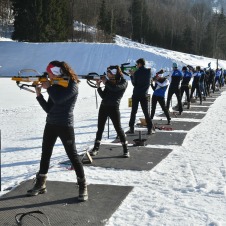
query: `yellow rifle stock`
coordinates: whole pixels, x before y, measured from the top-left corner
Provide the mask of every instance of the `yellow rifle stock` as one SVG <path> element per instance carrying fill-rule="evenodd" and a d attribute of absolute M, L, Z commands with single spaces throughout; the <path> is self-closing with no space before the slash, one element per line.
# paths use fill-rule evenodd
<path fill-rule="evenodd" d="M 17 82 L 32 82 L 32 85 L 30 86 L 34 86 L 33 87 L 38 85 L 42 83 L 42 82 L 46 82 L 49 81 L 51 85 L 55 84 L 65 87 L 69 86 L 68 85 L 69 80 L 64 78 L 58 78 L 50 79 L 46 77 L 42 76 L 27 76 L 29 77 L 21 76 L 13 76 L 12 79 L 13 80 Z"/>
<path fill-rule="evenodd" d="M 52 79 L 50 79 L 48 78 L 48 74 L 46 72 L 42 75 L 28 76 L 21 76 L 22 73 L 27 72 L 33 72 L 37 73 L 38 72 L 32 69 L 24 69 L 20 71 L 19 70 L 18 76 L 14 76 L 11 78 L 14 82 L 15 80 L 17 84 L 20 89 L 24 89 L 26 90 L 34 93 L 34 91 L 30 89 L 26 88 L 27 87 L 35 87 L 42 84 L 44 82 L 45 82 L 49 81 L 51 85 L 55 85 L 53 84 L 59 85 L 66 88 L 67 86 L 68 88 L 69 79 L 64 77 L 59 77 Z M 31 85 L 27 84 L 24 84 L 24 82 L 27 83 L 32 82 L 32 84 Z"/>

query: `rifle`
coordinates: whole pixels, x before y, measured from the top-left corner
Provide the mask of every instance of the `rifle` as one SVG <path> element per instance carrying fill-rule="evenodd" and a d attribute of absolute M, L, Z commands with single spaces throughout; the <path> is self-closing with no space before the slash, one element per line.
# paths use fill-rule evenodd
<path fill-rule="evenodd" d="M 192 66 L 191 65 L 187 65 L 187 67 L 189 70 L 194 72 L 195 70 L 196 69 Z"/>
<path fill-rule="evenodd" d="M 99 75 L 99 74 L 95 72 L 90 72 L 92 73 L 88 73 L 88 75 L 79 75 L 77 76 L 83 79 L 86 79 L 89 86 L 94 87 L 92 88 L 97 88 L 96 84 L 93 82 L 92 81 L 102 80 L 103 77 L 106 77 L 106 73 L 104 73 L 101 75 Z M 123 63 L 123 65 L 122 63 L 120 67 L 122 72 L 122 73 L 128 76 L 130 76 L 130 71 L 136 71 L 137 69 L 136 65 L 132 66 L 126 66 L 124 65 L 128 65 L 131 63 Z M 108 67 L 111 71 L 112 69 L 116 69 L 120 66 L 116 65 L 112 65 Z"/>
<path fill-rule="evenodd" d="M 92 73 L 88 73 L 88 75 L 77 75 L 80 77 L 84 79 L 91 80 L 96 80 L 94 81 L 99 80 L 100 80 L 107 75 L 104 73 L 103 75 L 99 75 L 99 74 L 95 72 L 90 72 Z"/>
<path fill-rule="evenodd" d="M 102 80 L 104 76 L 105 78 L 106 76 L 105 72 L 103 75 L 99 75 L 99 74 L 95 72 L 90 72 L 92 73 L 88 73 L 88 75 L 79 75 L 77 76 L 83 79 L 86 79 L 87 80 L 87 84 L 93 88 L 97 88 L 97 85 L 92 81 L 95 81 Z"/>
<path fill-rule="evenodd" d="M 131 76 L 131 71 L 135 72 L 137 69 L 136 65 L 132 66 L 124 66 L 127 65 L 131 64 L 129 63 L 124 63 L 122 64 L 121 64 L 120 68 L 123 74 L 129 76 Z M 120 66 L 116 65 L 112 65 L 107 68 L 111 69 L 109 70 L 116 69 Z"/>
<path fill-rule="evenodd" d="M 131 63 L 123 63 L 123 65 L 122 63 L 120 67 L 122 72 L 122 73 L 128 76 L 132 75 L 130 74 L 130 70 L 131 71 L 135 72 L 137 69 L 136 65 L 132 66 L 126 66 L 124 65 L 128 65 Z"/>
<path fill-rule="evenodd" d="M 48 77 L 48 73 L 44 72 L 43 75 L 41 75 L 35 70 L 31 69 L 22 69 L 22 70 L 18 72 L 18 76 L 13 76 L 11 80 L 16 81 L 17 86 L 21 89 L 23 89 L 30 92 L 34 93 L 36 92 L 26 87 L 35 87 L 39 85 L 43 82 L 45 82 L 49 81 L 51 85 L 56 84 L 61 86 L 66 87 L 68 86 L 69 80 L 68 78 L 61 77 L 50 79 Z M 39 74 L 40 75 L 31 76 L 21 76 L 22 73 L 26 73 L 24 72 L 30 72 Z M 22 82 L 32 82 L 31 86 L 30 84 L 20 83 Z"/>

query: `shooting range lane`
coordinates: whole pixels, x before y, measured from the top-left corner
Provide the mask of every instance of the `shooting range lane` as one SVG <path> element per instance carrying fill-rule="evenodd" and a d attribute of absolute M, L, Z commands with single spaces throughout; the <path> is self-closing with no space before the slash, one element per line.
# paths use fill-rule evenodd
<path fill-rule="evenodd" d="M 184 106 L 184 112 L 193 112 L 191 111 L 198 112 L 205 112 L 206 113 L 208 111 L 209 107 L 205 106 L 200 106 L 196 105 L 196 106 L 191 104 L 192 107 L 190 109 L 186 109 L 186 106 Z"/>
<path fill-rule="evenodd" d="M 171 149 L 167 149 L 149 148 L 139 146 L 129 147 L 130 151 L 130 158 L 125 158 L 122 156 L 123 152 L 122 146 L 120 145 L 110 145 L 102 144 L 100 147 L 99 152 L 97 156 L 93 156 L 93 163 L 91 164 L 84 164 L 86 165 L 102 167 L 107 168 L 121 169 L 128 170 L 135 170 L 139 171 L 146 170 L 150 170 L 154 167 L 172 151 Z"/>
<path fill-rule="evenodd" d="M 167 125 L 167 120 L 158 120 L 156 117 L 153 121 L 153 124 L 157 126 L 156 127 L 160 126 L 164 126 L 166 128 L 171 128 L 173 132 L 174 131 L 177 132 L 177 130 L 181 130 L 188 131 L 195 127 L 195 126 L 199 124 L 199 122 L 187 121 L 172 121 L 171 125 Z"/>
<path fill-rule="evenodd" d="M 204 113 L 200 112 L 199 113 L 187 112 L 184 111 L 182 114 L 183 115 L 179 115 L 177 114 L 178 112 L 175 114 L 172 112 L 170 112 L 170 117 L 173 118 L 180 118 L 195 119 L 202 119 L 205 115 L 205 111 Z M 163 114 L 158 115 L 161 117 L 165 117 L 165 116 L 164 112 Z"/>
<path fill-rule="evenodd" d="M 35 218 L 28 215 L 23 218 L 22 225 L 34 226 L 43 225 L 49 225 L 46 217 L 48 217 L 52 226 L 87 225 L 104 225 L 126 197 L 132 189 L 134 187 L 128 186 L 100 185 L 92 184 L 88 185 L 89 195 L 89 201 L 85 202 L 79 202 L 76 196 L 78 189 L 75 183 L 68 182 L 50 181 L 47 182 L 48 191 L 46 194 L 33 197 L 25 197 L 25 191 L 32 186 L 32 180 L 28 180 L 20 185 L 10 192 L 0 197 L 0 213 L 1 225 L 16 225 L 15 218 L 16 214 L 21 213 L 26 213 L 30 211 L 38 210 L 42 211 L 45 215 L 37 214 L 32 214 L 44 222 L 44 224 L 42 224 Z"/>

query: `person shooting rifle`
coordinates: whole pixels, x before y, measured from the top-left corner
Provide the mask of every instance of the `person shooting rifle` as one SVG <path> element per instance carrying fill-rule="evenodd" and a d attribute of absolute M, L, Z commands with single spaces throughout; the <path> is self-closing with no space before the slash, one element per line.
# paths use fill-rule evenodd
<path fill-rule="evenodd" d="M 155 114 L 157 102 L 160 105 L 167 119 L 167 124 L 170 125 L 171 123 L 170 124 L 171 119 L 168 111 L 165 104 L 165 94 L 167 89 L 169 85 L 169 79 L 168 81 L 167 77 L 163 76 L 164 71 L 162 70 L 158 71 L 155 76 L 151 81 L 151 86 L 154 92 L 153 91 L 152 100 L 151 119 L 153 119 Z"/>
<path fill-rule="evenodd" d="M 111 66 L 107 68 L 107 76 L 100 79 L 96 81 L 97 90 L 102 100 L 99 110 L 98 119 L 98 129 L 96 133 L 96 137 L 93 148 L 90 153 L 91 156 L 95 156 L 98 154 L 104 128 L 108 117 L 111 119 L 118 136 L 119 136 L 123 149 L 123 157 L 127 158 L 130 156 L 127 145 L 126 137 L 121 125 L 120 112 L 119 106 L 122 97 L 127 87 L 128 83 L 123 77 L 123 74 L 119 66 Z M 105 86 L 103 89 L 99 86 L 102 82 Z"/>
<path fill-rule="evenodd" d="M 46 193 L 47 191 L 47 184 L 46 186 L 47 174 L 49 169 L 50 161 L 57 138 L 60 138 L 64 147 L 66 153 L 75 171 L 77 178 L 77 183 L 79 187 L 78 201 L 86 201 L 88 198 L 88 193 L 86 180 L 82 162 L 77 152 L 75 141 L 74 124 L 74 109 L 78 94 L 78 85 L 80 81 L 77 75 L 67 63 L 63 61 L 52 61 L 47 65 L 46 71 L 50 80 L 56 78 L 64 76 L 68 78 L 69 82 L 67 88 L 54 84 L 52 86 L 50 81 L 43 82 L 39 85 L 35 87 L 36 91 L 36 99 L 47 115 L 46 119 L 46 123 L 43 135 L 42 148 L 42 152 L 39 169 L 36 175 L 35 185 L 27 191 L 27 196 L 34 196 Z M 48 99 L 45 99 L 40 90 L 45 88 L 48 94 Z"/>

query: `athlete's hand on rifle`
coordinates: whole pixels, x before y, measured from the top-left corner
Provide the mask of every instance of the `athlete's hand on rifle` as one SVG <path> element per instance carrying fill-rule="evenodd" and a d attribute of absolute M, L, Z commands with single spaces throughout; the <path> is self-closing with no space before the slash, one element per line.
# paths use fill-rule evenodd
<path fill-rule="evenodd" d="M 42 86 L 44 89 L 48 89 L 51 85 L 50 81 L 44 81 L 46 82 L 42 82 Z"/>
<path fill-rule="evenodd" d="M 100 86 L 100 82 L 101 84 L 102 80 L 96 80 L 96 84 L 98 89 Z"/>
<path fill-rule="evenodd" d="M 45 81 L 47 82 L 43 82 L 36 85 L 35 86 L 36 95 L 39 96 L 41 95 L 41 90 L 42 88 L 47 89 L 51 86 L 51 85 L 50 81 Z"/>
<path fill-rule="evenodd" d="M 41 94 L 42 85 L 40 84 L 41 85 L 36 85 L 35 87 L 36 95 L 38 96 L 42 95 Z"/>
<path fill-rule="evenodd" d="M 104 86 L 107 80 L 105 76 L 100 80 L 103 82 Z"/>
<path fill-rule="evenodd" d="M 130 75 L 132 75 L 133 76 L 135 71 L 133 70 L 129 70 Z"/>

